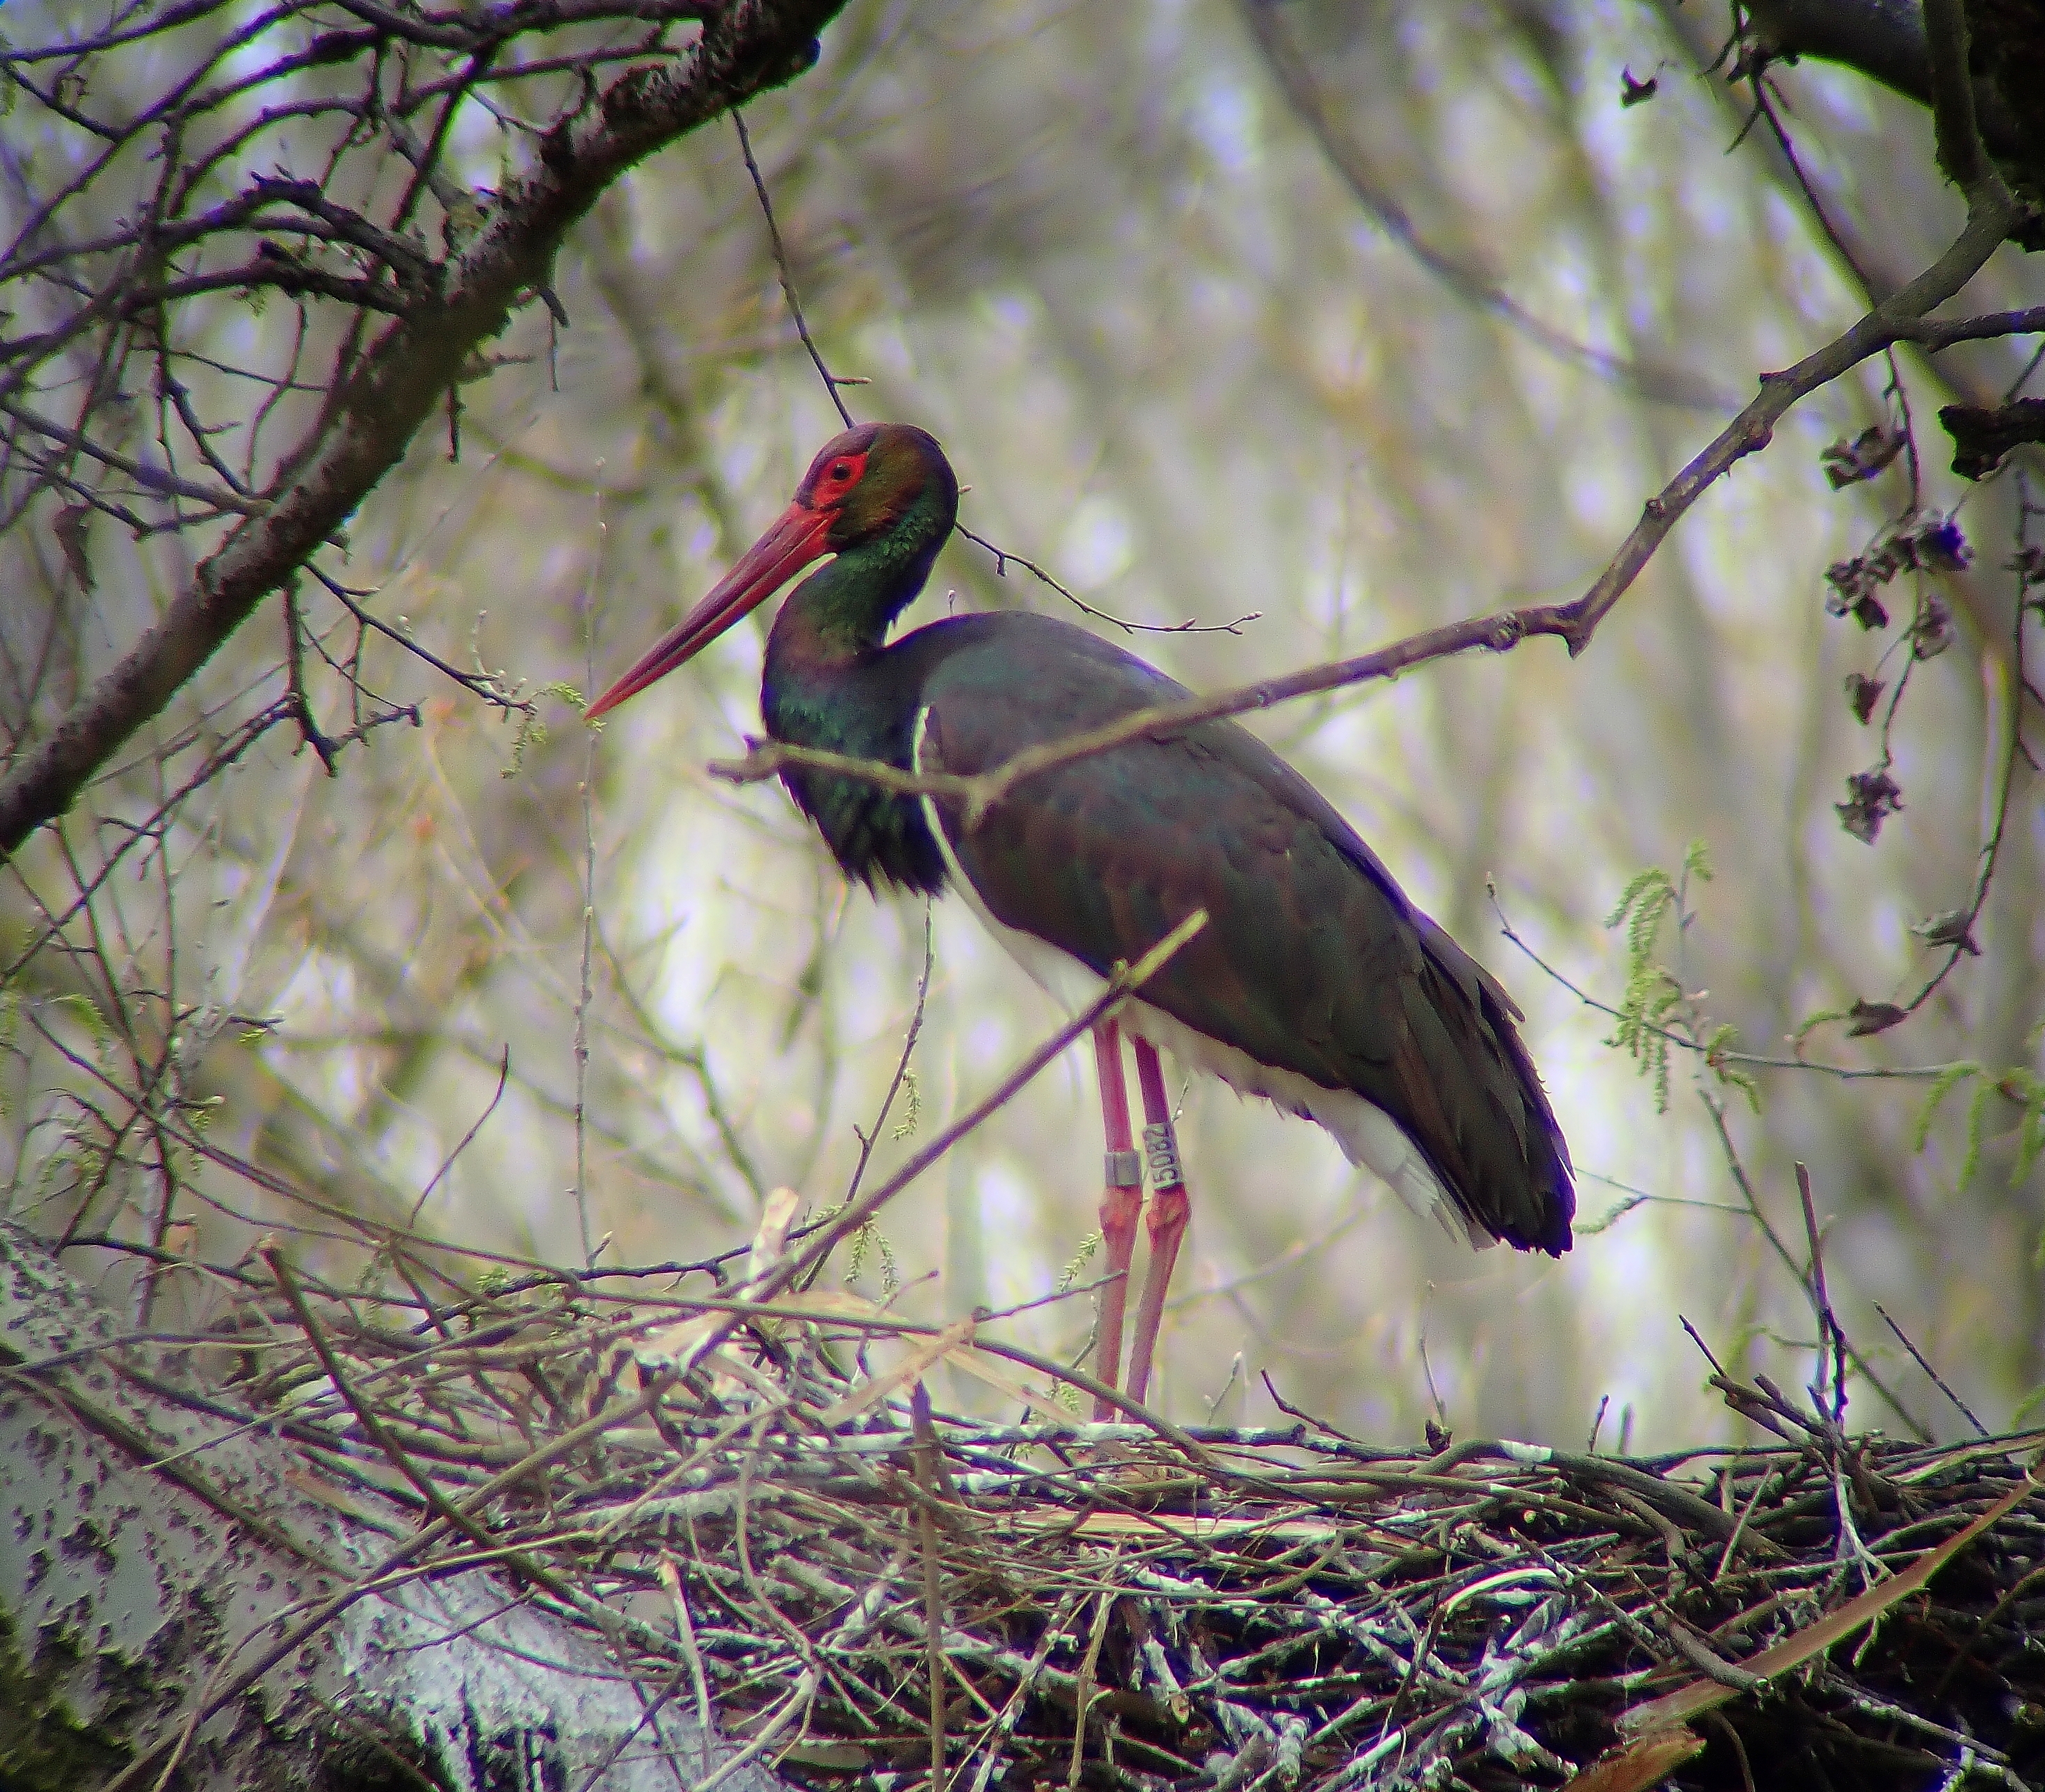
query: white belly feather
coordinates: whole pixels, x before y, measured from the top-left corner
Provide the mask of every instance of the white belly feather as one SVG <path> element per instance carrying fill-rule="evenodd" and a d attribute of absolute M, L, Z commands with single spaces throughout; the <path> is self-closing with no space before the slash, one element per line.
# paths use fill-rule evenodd
<path fill-rule="evenodd" d="M 1435 1218 L 1452 1236 L 1484 1249 L 1496 1241 L 1465 1218 L 1418 1146 L 1389 1115 L 1354 1091 L 1325 1089 L 1303 1075 L 1261 1063 L 1248 1054 L 1196 1030 L 1140 998 L 1131 998 L 1119 1015 L 1122 1026 L 1180 1062 L 1217 1076 L 1241 1095 L 1266 1098 L 1287 1113 L 1313 1120 L 1334 1137 L 1351 1163 L 1369 1169 L 1387 1183 L 1417 1215 Z M 1030 977 L 1069 1014 L 1079 1014 L 1097 1000 L 1107 987 L 1105 980 L 1074 956 L 1031 935 L 1006 925 L 991 912 L 959 863 L 932 800 L 922 798 L 925 819 L 944 859 L 951 886 L 965 900 L 985 929 Z M 928 707 L 917 716 L 911 767 L 920 773 Z"/>

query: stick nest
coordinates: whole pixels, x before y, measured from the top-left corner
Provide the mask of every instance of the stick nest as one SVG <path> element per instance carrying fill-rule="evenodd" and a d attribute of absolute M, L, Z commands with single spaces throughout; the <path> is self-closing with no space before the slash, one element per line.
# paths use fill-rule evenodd
<path fill-rule="evenodd" d="M 692 1792 L 714 1792 L 743 1759 L 764 1761 L 793 1783 L 857 1792 L 1081 1787 L 1117 1792 L 1335 1792 L 1338 1788 L 1559 1786 L 1613 1788 L 2045 1785 L 2045 1505 L 2024 1473 L 2045 1432 L 1929 1447 L 1847 1435 L 1828 1413 L 1795 1406 L 1764 1378 L 1717 1385 L 1772 1440 L 1633 1459 L 1469 1440 L 1431 1451 L 1379 1449 L 1306 1420 L 1284 1431 L 1080 1424 L 1046 1364 L 1015 1348 L 894 1320 L 846 1294 L 790 1294 L 770 1304 L 599 1295 L 618 1281 L 532 1283 L 457 1304 L 378 1311 L 356 1295 L 308 1296 L 272 1257 L 279 1281 L 244 1308 L 240 1393 L 309 1451 L 325 1479 L 381 1495 L 395 1535 L 454 1515 L 427 1561 L 491 1560 L 565 1622 L 590 1629 L 646 1691 L 650 1747 L 666 1709 L 711 1715 L 729 1747 L 677 1764 Z M 992 1424 L 931 1412 L 922 1389 L 949 1366 L 996 1389 L 1021 1422 Z"/>

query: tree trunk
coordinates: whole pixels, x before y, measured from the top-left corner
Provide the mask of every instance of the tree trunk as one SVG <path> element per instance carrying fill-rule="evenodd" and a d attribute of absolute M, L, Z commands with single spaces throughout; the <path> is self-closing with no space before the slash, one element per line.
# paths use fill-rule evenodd
<path fill-rule="evenodd" d="M 0 1778 L 10 1792 L 79 1792 L 84 1787 L 154 1787 L 175 1756 L 170 1786 L 237 1788 L 429 1783 L 478 1792 L 484 1789 L 676 1787 L 702 1779 L 708 1758 L 691 1701 L 630 1682 L 605 1655 L 506 1580 L 480 1569 L 414 1579 L 402 1555 L 419 1516 L 362 1487 L 344 1488 L 279 1431 L 231 1423 L 171 1353 L 121 1345 L 117 1319 L 22 1228 L 0 1220 Z M 722 1782 L 729 1792 L 775 1792 L 774 1776 L 749 1763 Z"/>

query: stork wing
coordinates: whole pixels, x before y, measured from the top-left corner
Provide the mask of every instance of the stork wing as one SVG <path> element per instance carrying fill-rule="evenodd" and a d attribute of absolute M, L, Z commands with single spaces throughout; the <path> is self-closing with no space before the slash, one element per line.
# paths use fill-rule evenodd
<path fill-rule="evenodd" d="M 1221 721 L 1073 762 L 1026 780 L 969 834 L 956 804 L 939 807 L 959 866 L 996 918 L 1061 949 L 1104 976 L 1117 962 L 1134 962 L 1196 908 L 1208 911 L 1207 927 L 1146 987 L 1144 997 L 1184 1023 L 1265 1064 L 1364 1096 L 1405 1130 L 1471 1219 L 1515 1245 L 1558 1254 L 1569 1247 L 1573 1197 L 1566 1146 L 1514 1023 L 1519 1013 L 1501 988 L 1405 897 L 1377 856 L 1304 778 L 1244 728 Z M 1052 619 L 1012 615 L 962 619 L 910 636 L 933 656 L 922 670 L 925 769 L 969 773 L 990 769 L 1026 746 L 1069 735 L 1185 694 L 1182 686 L 1086 631 Z"/>

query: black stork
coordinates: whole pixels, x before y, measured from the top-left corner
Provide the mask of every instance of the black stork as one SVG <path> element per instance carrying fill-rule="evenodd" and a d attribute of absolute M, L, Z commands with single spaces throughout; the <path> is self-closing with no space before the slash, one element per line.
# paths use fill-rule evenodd
<path fill-rule="evenodd" d="M 1405 897 L 1377 856 L 1300 773 L 1241 726 L 1219 720 L 1062 765 L 1021 783 L 969 831 L 957 804 L 796 767 L 782 780 L 850 878 L 926 893 L 953 887 L 1030 975 L 1075 1013 L 1092 1003 L 1117 963 L 1133 963 L 1198 909 L 1209 922 L 1094 1039 L 1107 1148 L 1102 1225 L 1107 1261 L 1096 1366 L 1115 1385 L 1146 1158 L 1151 1173 L 1151 1258 L 1132 1341 L 1126 1394 L 1143 1399 L 1168 1281 L 1190 1214 L 1158 1050 L 1322 1126 L 1415 1208 L 1480 1247 L 1499 1239 L 1558 1256 L 1569 1247 L 1574 1200 L 1568 1149 L 1515 1023 L 1523 1017 L 1502 987 Z M 1012 612 L 950 618 L 888 641 L 889 626 L 922 588 L 955 521 L 959 487 L 939 444 L 919 428 L 884 423 L 849 429 L 816 456 L 791 504 L 703 600 L 590 707 L 595 719 L 684 663 L 814 561 L 834 557 L 796 588 L 774 621 L 766 649 L 761 707 L 771 738 L 922 772 L 980 773 L 1019 751 L 1187 695 L 1184 688 L 1134 656 L 1063 620 Z M 1131 1135 L 1118 1024 L 1131 1032 L 1146 1122 L 1142 1158 Z"/>

